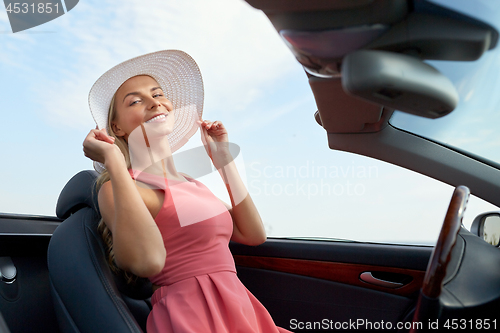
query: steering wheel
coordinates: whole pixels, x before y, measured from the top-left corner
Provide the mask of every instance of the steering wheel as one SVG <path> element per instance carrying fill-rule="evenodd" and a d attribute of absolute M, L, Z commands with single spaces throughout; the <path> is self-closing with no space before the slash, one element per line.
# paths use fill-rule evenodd
<path fill-rule="evenodd" d="M 470 194 L 470 190 L 464 186 L 458 186 L 454 191 L 436 245 L 433 250 L 429 261 L 413 319 L 413 323 L 420 322 L 426 324 L 428 319 L 435 319 L 440 309 L 439 300 L 441 293 L 444 279 L 446 275 L 447 266 L 451 260 L 451 253 L 457 239 L 464 213 Z M 415 323 L 410 331 L 412 333 L 417 331 Z"/>

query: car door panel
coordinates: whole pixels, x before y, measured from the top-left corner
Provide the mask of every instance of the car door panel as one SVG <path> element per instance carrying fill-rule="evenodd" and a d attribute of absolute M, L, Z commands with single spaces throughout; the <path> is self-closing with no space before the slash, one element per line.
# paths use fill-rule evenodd
<path fill-rule="evenodd" d="M 328 325 L 361 319 L 373 322 L 392 322 L 401 321 L 414 304 L 432 248 L 428 247 L 346 242 L 270 239 L 261 246 L 251 247 L 234 243 L 230 245 L 237 265 L 238 275 L 247 288 L 265 305 L 278 325 L 290 329 L 294 318 L 297 326 L 301 322 L 321 322 L 325 319 L 329 320 Z M 0 297 L 0 308 L 12 332 L 58 332 L 57 323 L 52 304 L 46 260 L 47 246 L 51 235 L 60 222 L 57 218 L 35 217 L 3 214 L 0 218 L 1 237 L 0 256 L 11 258 L 18 272 L 19 297 L 13 300 Z M 386 288 L 360 281 L 359 277 L 362 272 L 381 272 L 403 274 L 411 277 L 411 281 L 396 289 Z"/>
<path fill-rule="evenodd" d="M 49 278 L 47 266 L 47 248 L 53 231 L 59 225 L 60 220 L 56 218 L 36 216 L 8 214 L 0 214 L 0 267 L 1 271 L 10 271 L 14 266 L 16 274 L 14 281 L 0 281 L 0 310 L 11 332 L 48 332 L 53 333 L 59 330 L 53 307 L 49 286 Z"/>
<path fill-rule="evenodd" d="M 325 241 L 312 241 L 280 239 L 269 239 L 263 245 L 252 247 L 231 243 L 231 249 L 237 266 L 238 276 L 245 285 L 267 308 L 279 326 L 296 331 L 301 331 L 298 324 L 315 323 L 323 327 L 316 327 L 318 331 L 344 324 L 364 320 L 374 323 L 389 322 L 394 325 L 399 321 L 403 321 L 413 307 L 421 286 L 432 247 Z M 397 282 L 402 282 L 403 286 L 396 288 L 388 288 L 361 281 L 359 276 L 365 272 L 374 272 L 375 277 L 396 278 Z M 356 330 L 362 330 L 367 326 L 358 326 Z M 312 331 L 307 329 L 303 325 L 304 331 Z"/>
<path fill-rule="evenodd" d="M 404 269 L 371 265 L 325 262 L 313 260 L 249 256 L 243 256 L 237 255 L 234 256 L 236 264 L 243 267 L 248 267 L 283 272 L 298 275 L 312 277 L 330 281 L 342 283 L 385 292 L 397 295 L 409 297 L 413 296 L 417 293 L 421 286 L 425 272 L 418 270 Z M 373 278 L 371 280 L 361 278 L 362 274 L 367 274 Z M 392 284 L 395 286 L 384 287 L 383 281 L 388 285 Z M 378 278 L 386 275 L 385 279 Z M 377 285 L 377 280 L 382 283 Z M 394 280 L 390 277 L 394 275 Z"/>

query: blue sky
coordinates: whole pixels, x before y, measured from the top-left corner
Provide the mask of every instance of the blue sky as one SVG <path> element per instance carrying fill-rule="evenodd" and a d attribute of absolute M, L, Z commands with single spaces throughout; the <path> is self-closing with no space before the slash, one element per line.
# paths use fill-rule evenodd
<path fill-rule="evenodd" d="M 92 168 L 92 162 L 84 157 L 81 144 L 88 131 L 95 126 L 89 112 L 87 98 L 90 87 L 101 74 L 118 63 L 138 55 L 163 49 L 181 49 L 190 54 L 199 64 L 205 83 L 204 118 L 223 121 L 229 132 L 229 139 L 241 147 L 241 153 L 237 160 L 240 171 L 267 227 L 269 236 L 346 238 L 367 241 L 432 244 L 436 238 L 452 192 L 451 187 L 406 170 L 364 157 L 333 151 L 328 148 L 326 132 L 314 121 L 313 114 L 317 109 L 304 72 L 264 14 L 240 0 L 133 1 L 81 0 L 75 8 L 60 18 L 23 32 L 12 34 L 5 11 L 0 8 L 0 90 L 2 94 L 2 129 L 0 139 L 2 185 L 0 189 L 0 212 L 48 215 L 54 215 L 57 198 L 64 184 L 78 171 Z M 225 201 L 229 202 L 217 172 L 200 179 Z M 495 208 L 479 200 L 470 209 L 470 220 L 476 213 Z M 197 132 L 184 149 L 194 148 L 202 143 Z M 318 177 L 313 174 L 328 169 L 328 176 Z"/>
<path fill-rule="evenodd" d="M 392 119 L 392 123 L 410 131 L 465 150 L 494 161 L 500 164 L 500 136 L 497 125 L 500 121 L 500 100 L 497 95 L 500 90 L 500 55 L 498 45 L 495 49 L 485 52 L 479 60 L 469 62 L 432 61 L 428 62 L 437 68 L 453 82 L 460 96 L 460 101 L 456 109 L 448 115 L 440 119 L 432 120 L 399 113 Z M 500 31 L 500 2 L 492 0 L 453 0 L 433 0 L 436 4 L 452 8 L 489 24 Z"/>

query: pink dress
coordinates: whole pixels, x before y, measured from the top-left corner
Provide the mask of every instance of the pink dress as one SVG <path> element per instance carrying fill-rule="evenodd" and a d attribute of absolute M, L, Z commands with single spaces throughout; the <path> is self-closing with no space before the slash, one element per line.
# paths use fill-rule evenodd
<path fill-rule="evenodd" d="M 151 299 L 153 307 L 147 321 L 147 333 L 187 332 L 200 333 L 246 333 L 259 332 L 266 333 L 291 332 L 276 326 L 267 310 L 245 287 L 237 277 L 234 261 L 228 246 L 233 228 L 233 222 L 228 211 L 221 201 L 205 186 L 200 182 L 190 177 L 187 182 L 169 180 L 140 172 L 135 178 L 141 181 L 165 189 L 165 199 L 162 207 L 155 220 L 162 234 L 167 253 L 166 264 L 160 273 L 150 278 L 151 282 L 162 287 L 155 291 Z"/>

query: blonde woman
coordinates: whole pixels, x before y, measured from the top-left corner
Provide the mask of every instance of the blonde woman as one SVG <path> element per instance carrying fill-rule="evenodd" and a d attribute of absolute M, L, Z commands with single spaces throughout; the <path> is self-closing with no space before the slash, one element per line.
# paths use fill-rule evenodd
<path fill-rule="evenodd" d="M 100 174 L 98 200 L 102 218 L 100 229 L 107 245 L 111 267 L 136 276 L 149 278 L 154 286 L 153 307 L 147 322 L 147 332 L 289 332 L 276 326 L 266 309 L 242 284 L 237 277 L 234 262 L 228 247 L 229 240 L 249 245 L 257 245 L 266 241 L 265 231 L 259 214 L 239 175 L 228 149 L 228 132 L 220 121 L 202 120 L 203 98 L 203 83 L 198 67 L 192 58 L 182 51 L 169 50 L 148 54 L 128 60 L 112 68 L 97 80 L 89 93 L 89 105 L 98 129 L 90 131 L 83 144 L 85 155 L 94 161 L 94 166 Z M 177 171 L 171 155 L 184 144 L 199 128 L 207 153 L 226 184 L 231 202 L 231 207 L 218 199 L 199 181 Z"/>

